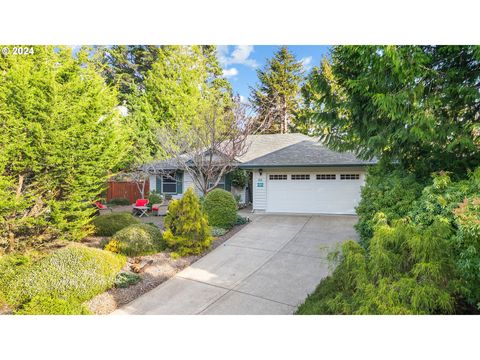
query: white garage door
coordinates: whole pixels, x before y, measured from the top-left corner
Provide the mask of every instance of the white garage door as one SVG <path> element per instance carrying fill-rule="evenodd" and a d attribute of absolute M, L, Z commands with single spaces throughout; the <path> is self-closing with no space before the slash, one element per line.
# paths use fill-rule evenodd
<path fill-rule="evenodd" d="M 360 193 L 363 182 L 363 175 L 361 172 L 329 173 L 279 173 L 267 174 L 267 212 L 315 213 L 338 214 L 355 214 L 355 208 L 360 200 Z"/>

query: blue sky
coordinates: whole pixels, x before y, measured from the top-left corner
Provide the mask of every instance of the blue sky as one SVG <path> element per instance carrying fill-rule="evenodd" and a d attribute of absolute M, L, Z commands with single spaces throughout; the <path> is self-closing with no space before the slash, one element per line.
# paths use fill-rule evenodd
<path fill-rule="evenodd" d="M 258 81 L 256 69 L 264 67 L 267 59 L 272 57 L 274 53 L 278 50 L 280 46 L 260 45 L 256 46 L 248 45 L 231 45 L 225 46 L 217 46 L 218 50 L 218 57 L 221 65 L 224 70 L 224 74 L 230 81 L 236 94 L 237 93 L 244 99 L 248 99 L 250 91 L 249 87 L 255 85 Z M 293 53 L 297 59 L 303 62 L 305 70 L 308 71 L 314 66 L 319 65 L 322 58 L 328 54 L 329 46 L 309 45 L 293 45 L 288 47 Z"/>

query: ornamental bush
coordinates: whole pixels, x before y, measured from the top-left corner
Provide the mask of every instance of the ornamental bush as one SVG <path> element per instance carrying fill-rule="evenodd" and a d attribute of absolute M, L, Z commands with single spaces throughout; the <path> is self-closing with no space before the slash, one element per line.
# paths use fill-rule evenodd
<path fill-rule="evenodd" d="M 343 245 L 338 265 L 332 275 L 321 282 L 314 293 L 307 298 L 306 302 L 299 307 L 297 314 L 451 314 L 455 312 L 455 296 L 458 284 L 456 280 L 453 260 L 450 253 L 451 247 L 450 239 L 451 231 L 450 225 L 438 220 L 426 229 L 405 221 L 399 221 L 393 226 L 388 225 L 384 219 L 379 218 L 371 241 L 369 254 L 362 246 L 352 240 Z"/>
<path fill-rule="evenodd" d="M 42 296 L 72 300 L 79 302 L 85 301 L 113 286 L 117 274 L 125 264 L 125 257 L 101 250 L 78 245 L 60 249 L 30 264 L 20 266 L 16 272 L 15 276 L 10 277 L 7 281 L 2 281 L 0 290 L 4 293 L 7 303 L 15 308 L 30 301 L 37 296 Z"/>
<path fill-rule="evenodd" d="M 133 224 L 119 231 L 113 235 L 112 239 L 105 249 L 113 249 L 113 244 L 114 242 L 116 252 L 129 256 L 136 256 L 149 254 L 158 252 L 164 249 L 165 247 L 161 231 L 154 226 L 147 224 Z"/>
<path fill-rule="evenodd" d="M 237 218 L 237 205 L 233 195 L 229 192 L 222 189 L 214 189 L 213 191 L 209 192 L 205 198 L 203 206 L 204 210 L 207 215 L 210 226 L 219 227 L 226 229 L 230 229 L 235 225 Z"/>
<path fill-rule="evenodd" d="M 87 315 L 91 314 L 88 308 L 84 305 L 74 300 L 68 300 L 60 298 L 53 298 L 49 296 L 36 296 L 14 313 L 18 315 Z"/>
<path fill-rule="evenodd" d="M 242 188 L 246 186 L 248 181 L 248 176 L 245 170 L 237 168 L 228 175 L 231 177 L 231 182 L 232 186 L 238 187 Z"/>
<path fill-rule="evenodd" d="M 98 216 L 93 219 L 92 223 L 94 226 L 95 235 L 100 236 L 113 236 L 117 232 L 122 229 L 131 225 L 140 223 L 140 221 L 129 213 L 125 212 L 113 213 Z"/>
<path fill-rule="evenodd" d="M 166 230 L 164 233 L 164 239 L 167 245 L 179 255 L 184 256 L 192 254 L 199 254 L 210 247 L 212 239 L 211 230 L 208 223 L 207 218 L 203 213 L 197 196 L 190 187 L 181 199 L 171 201 L 168 207 L 168 212 L 165 218 L 165 224 Z"/>
<path fill-rule="evenodd" d="M 148 205 L 150 209 L 153 204 L 160 204 L 163 202 L 163 198 L 162 194 L 155 191 L 151 191 L 148 196 L 149 203 Z"/>

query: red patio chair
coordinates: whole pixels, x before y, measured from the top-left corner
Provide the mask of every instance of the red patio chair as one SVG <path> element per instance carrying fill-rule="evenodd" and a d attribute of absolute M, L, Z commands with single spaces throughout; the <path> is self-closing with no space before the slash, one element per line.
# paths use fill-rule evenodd
<path fill-rule="evenodd" d="M 113 211 L 113 209 L 112 209 L 106 205 L 101 203 L 100 201 L 96 201 L 94 204 L 95 207 L 99 210 L 108 210 Z"/>
<path fill-rule="evenodd" d="M 149 200 L 147 199 L 137 199 L 135 204 L 133 206 L 132 212 L 134 215 L 138 215 L 140 217 L 144 216 L 148 216 L 147 213 L 148 209 L 147 204 L 148 206 Z"/>

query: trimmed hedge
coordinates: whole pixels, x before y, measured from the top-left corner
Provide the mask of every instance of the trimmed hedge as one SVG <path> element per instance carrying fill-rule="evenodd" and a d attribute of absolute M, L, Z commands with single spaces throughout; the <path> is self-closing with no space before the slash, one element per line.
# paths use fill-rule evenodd
<path fill-rule="evenodd" d="M 129 213 L 125 212 L 121 212 L 119 213 L 112 213 L 98 216 L 93 219 L 92 223 L 95 228 L 95 235 L 100 236 L 112 236 L 120 230 L 133 224 L 138 224 L 141 222 Z"/>
<path fill-rule="evenodd" d="M 165 247 L 161 231 L 157 228 L 148 224 L 133 224 L 117 232 L 112 238 L 112 239 L 105 249 L 123 254 L 129 256 L 135 256 L 155 253 L 164 249 Z"/>
<path fill-rule="evenodd" d="M 218 227 L 226 229 L 230 229 L 235 225 L 237 218 L 237 204 L 232 194 L 229 192 L 222 189 L 215 189 L 209 193 L 208 193 L 203 204 L 204 210 L 208 217 L 209 225 L 214 227 Z"/>
<path fill-rule="evenodd" d="M 59 298 L 53 298 L 49 296 L 36 296 L 19 310 L 14 313 L 18 315 L 88 315 L 92 314 L 86 306 L 76 301 L 69 301 Z"/>
<path fill-rule="evenodd" d="M 1 289 L 8 304 L 13 307 L 17 307 L 30 301 L 37 296 L 43 296 L 73 300 L 79 302 L 85 301 L 113 286 L 117 275 L 126 262 L 125 257 L 101 250 L 78 245 L 63 248 L 32 263 L 18 266 L 18 270 L 13 270 L 16 274 L 5 281 L 1 282 Z"/>

